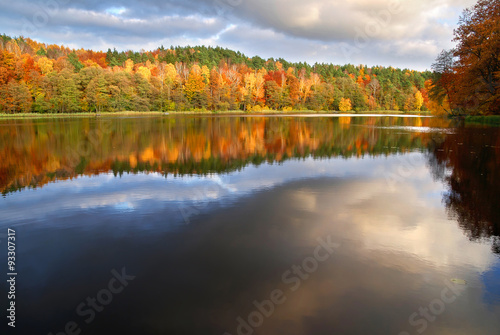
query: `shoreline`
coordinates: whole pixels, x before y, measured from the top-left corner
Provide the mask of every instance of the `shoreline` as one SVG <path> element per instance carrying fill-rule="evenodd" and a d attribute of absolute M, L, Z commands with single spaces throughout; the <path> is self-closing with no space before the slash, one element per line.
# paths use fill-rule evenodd
<path fill-rule="evenodd" d="M 465 124 L 476 125 L 485 125 L 500 126 L 500 115 L 475 116 L 472 116 L 468 115 L 470 116 L 465 116 L 464 119 Z"/>
<path fill-rule="evenodd" d="M 295 116 L 299 117 L 316 116 L 344 116 L 348 117 L 365 116 L 410 116 L 414 117 L 423 116 L 425 117 L 432 116 L 428 111 L 423 112 L 381 111 L 346 112 L 330 111 L 314 111 L 310 110 L 284 111 L 266 110 L 259 112 L 247 112 L 239 110 L 234 110 L 230 111 L 182 111 L 160 112 L 156 111 L 144 112 L 131 111 L 115 112 L 104 112 L 96 114 L 91 112 L 73 113 L 24 113 L 10 114 L 0 113 L 0 120 L 15 119 L 32 119 L 55 118 L 75 118 L 108 117 L 139 116 L 180 116 L 184 115 L 193 116 L 259 116 L 263 117 L 268 116 Z"/>

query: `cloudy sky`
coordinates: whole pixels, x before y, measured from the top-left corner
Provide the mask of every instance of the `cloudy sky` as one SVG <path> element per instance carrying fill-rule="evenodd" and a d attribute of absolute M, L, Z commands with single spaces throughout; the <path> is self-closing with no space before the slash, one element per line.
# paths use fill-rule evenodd
<path fill-rule="evenodd" d="M 70 47 L 105 50 L 115 47 L 119 50 L 152 50 L 161 45 L 217 45 L 241 51 L 249 56 L 284 58 L 290 61 L 325 62 L 339 64 L 345 63 L 404 67 L 421 70 L 428 69 L 436 56 L 442 49 L 452 47 L 453 30 L 463 9 L 474 4 L 475 0 L 313 0 L 306 1 L 300 0 L 117 0 L 44 0 L 36 1 L 18 0 L 14 1 L 0 0 L 0 32 L 13 36 L 23 35 L 47 43 L 63 44 Z"/>

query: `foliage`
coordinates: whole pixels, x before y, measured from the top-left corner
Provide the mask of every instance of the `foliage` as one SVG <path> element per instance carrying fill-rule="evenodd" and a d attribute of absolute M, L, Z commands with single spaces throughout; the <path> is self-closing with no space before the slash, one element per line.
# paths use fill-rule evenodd
<path fill-rule="evenodd" d="M 107 53 L 81 49 L 73 50 L 62 46 L 39 43 L 28 38 L 11 38 L 4 35 L 0 40 L 0 102 L 0 112 L 8 113 L 29 112 L 110 112 L 127 110 L 146 111 L 170 111 L 202 109 L 214 111 L 223 110 L 257 111 L 270 109 L 277 110 L 341 110 L 404 110 L 427 109 L 428 100 L 418 98 L 417 91 L 426 97 L 428 92 L 423 82 L 431 79 L 432 73 L 378 66 L 369 68 L 364 66 L 323 64 L 292 63 L 280 58 L 265 60 L 257 56 L 250 58 L 241 53 L 218 47 L 163 47 L 147 52 L 120 51 L 108 49 Z"/>
<path fill-rule="evenodd" d="M 430 98 L 436 103 L 430 108 L 438 114 L 443 113 L 438 107 L 445 104 L 450 105 L 445 108 L 446 114 L 466 114 L 477 115 L 500 114 L 500 0 L 479 0 L 476 5 L 464 11 L 460 19 L 458 28 L 454 32 L 454 41 L 458 43 L 456 49 L 441 52 L 433 66 L 434 76 L 429 94 Z"/>
<path fill-rule="evenodd" d="M 351 101 L 349 98 L 345 99 L 346 98 L 341 98 L 341 100 L 339 104 L 339 110 L 343 112 L 349 111 L 352 110 Z"/>

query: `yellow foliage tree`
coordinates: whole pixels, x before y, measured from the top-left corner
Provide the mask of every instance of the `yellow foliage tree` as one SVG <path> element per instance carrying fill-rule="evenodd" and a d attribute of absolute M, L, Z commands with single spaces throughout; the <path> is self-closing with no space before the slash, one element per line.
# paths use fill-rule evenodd
<path fill-rule="evenodd" d="M 45 75 L 53 71 L 53 64 L 52 60 L 48 59 L 47 57 L 43 56 L 38 59 L 37 64 L 43 74 Z"/>
<path fill-rule="evenodd" d="M 191 103 L 195 100 L 198 100 L 200 96 L 205 89 L 206 85 L 203 78 L 201 69 L 198 65 L 194 65 L 191 69 L 186 85 L 184 87 L 186 96 Z"/>
<path fill-rule="evenodd" d="M 172 64 L 170 63 L 166 65 L 165 70 L 165 81 L 170 83 L 174 83 L 176 80 L 178 75 L 175 66 Z"/>
<path fill-rule="evenodd" d="M 414 106 L 417 111 L 420 111 L 424 101 L 422 94 L 420 91 L 417 91 L 415 94 L 415 106 Z"/>
<path fill-rule="evenodd" d="M 352 106 L 350 98 L 344 99 L 346 98 L 342 98 L 339 104 L 339 110 L 342 112 L 344 112 L 352 110 Z"/>
<path fill-rule="evenodd" d="M 210 72 L 209 68 L 205 65 L 203 65 L 201 69 L 201 72 L 206 84 L 209 84 L 210 78 Z"/>
<path fill-rule="evenodd" d="M 85 67 L 99 67 L 99 65 L 97 63 L 90 59 L 86 60 L 83 63 Z"/>
<path fill-rule="evenodd" d="M 251 72 L 244 74 L 243 80 L 244 84 L 244 85 L 240 87 L 240 91 L 242 95 L 242 96 L 251 98 L 252 91 L 255 86 L 256 79 L 255 74 L 256 73 Z"/>
<path fill-rule="evenodd" d="M 174 65 L 170 63 L 169 63 L 165 65 L 163 64 L 160 68 L 163 81 L 167 89 L 167 100 L 170 101 L 171 97 L 171 92 L 173 87 L 177 80 L 178 76 L 176 69 Z"/>
<path fill-rule="evenodd" d="M 137 70 L 137 73 L 141 74 L 143 77 L 149 81 L 149 80 L 151 76 L 151 71 L 148 67 L 144 66 L 140 66 Z"/>
<path fill-rule="evenodd" d="M 134 65 L 134 63 L 131 59 L 127 59 L 125 62 L 125 68 L 124 70 L 129 73 L 132 73 Z"/>

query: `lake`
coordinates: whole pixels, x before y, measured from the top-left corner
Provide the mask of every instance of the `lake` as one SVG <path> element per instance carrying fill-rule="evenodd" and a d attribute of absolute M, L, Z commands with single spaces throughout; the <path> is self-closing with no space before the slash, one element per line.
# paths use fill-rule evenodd
<path fill-rule="evenodd" d="M 246 334 L 499 334 L 500 324 L 500 128 L 465 126 L 430 117 L 368 116 L 319 116 L 280 117 L 191 116 L 10 120 L 0 120 L 0 260 L 4 274 L 0 284 L 2 323 L 8 334 Z M 7 261 L 8 237 L 15 236 L 15 298 L 6 298 L 12 288 Z M 15 300 L 15 330 L 7 326 L 6 311 Z"/>

